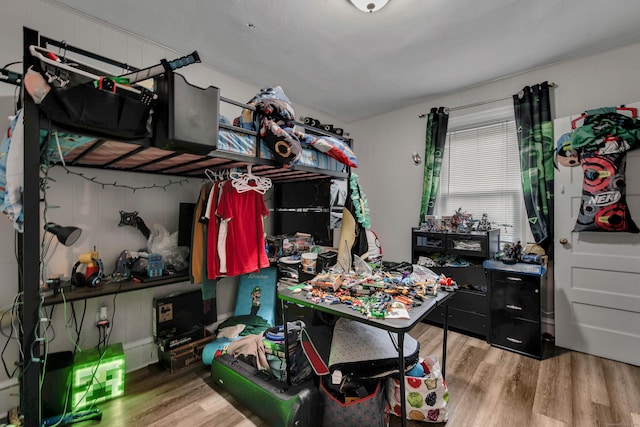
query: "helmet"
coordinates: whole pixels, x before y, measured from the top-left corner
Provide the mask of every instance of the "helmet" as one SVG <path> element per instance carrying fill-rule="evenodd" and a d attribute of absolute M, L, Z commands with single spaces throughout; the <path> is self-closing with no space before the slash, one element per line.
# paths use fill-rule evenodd
<path fill-rule="evenodd" d="M 537 244 L 532 243 L 528 243 L 524 248 L 523 250 L 523 254 L 541 255 L 541 256 L 546 254 L 545 250 L 539 245 Z"/>

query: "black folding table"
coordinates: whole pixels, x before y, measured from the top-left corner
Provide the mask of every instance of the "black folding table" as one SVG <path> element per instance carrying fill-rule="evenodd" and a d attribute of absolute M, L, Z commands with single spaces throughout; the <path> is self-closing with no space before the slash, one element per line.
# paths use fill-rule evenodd
<path fill-rule="evenodd" d="M 388 319 L 369 318 L 345 304 L 331 304 L 324 302 L 316 303 L 306 298 L 304 292 L 295 293 L 283 284 L 278 284 L 278 297 L 281 301 L 283 317 L 284 317 L 285 337 L 289 336 L 286 331 L 287 319 L 287 308 L 289 304 L 295 304 L 337 316 L 343 317 L 388 331 L 397 333 L 398 339 L 400 395 L 402 422 L 402 426 L 405 427 L 407 422 L 405 400 L 406 391 L 405 382 L 404 335 L 410 331 L 429 314 L 439 306 L 444 305 L 443 341 L 442 350 L 442 375 L 445 379 L 448 323 L 448 302 L 453 293 L 447 292 L 440 292 L 435 296 L 424 299 L 421 305 L 413 307 L 409 310 L 410 319 Z"/>

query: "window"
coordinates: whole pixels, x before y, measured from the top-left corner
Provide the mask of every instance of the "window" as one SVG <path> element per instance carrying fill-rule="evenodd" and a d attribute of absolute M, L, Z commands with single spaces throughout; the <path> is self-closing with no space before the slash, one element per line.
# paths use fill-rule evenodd
<path fill-rule="evenodd" d="M 514 119 L 496 123 L 448 132 L 440 180 L 440 187 L 433 214 L 442 216 L 451 215 L 460 208 L 465 212 L 472 214 L 474 219 L 480 219 L 483 213 L 487 214 L 493 228 L 500 228 L 500 241 L 526 241 L 523 224 L 524 210 L 520 176 L 518 144 Z"/>

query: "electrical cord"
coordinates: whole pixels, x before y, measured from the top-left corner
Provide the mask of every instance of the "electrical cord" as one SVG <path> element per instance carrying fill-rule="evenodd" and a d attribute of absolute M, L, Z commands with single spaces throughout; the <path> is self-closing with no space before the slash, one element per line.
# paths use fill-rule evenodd
<path fill-rule="evenodd" d="M 75 357 L 76 351 L 80 351 L 79 345 L 79 341 L 80 337 L 79 332 L 76 326 L 77 337 L 75 341 L 72 338 L 69 331 L 70 327 L 69 321 L 67 315 L 67 304 L 63 289 L 61 289 L 61 295 L 63 300 L 65 329 L 67 330 L 67 335 L 70 341 L 74 346 L 73 354 Z M 73 302 L 70 302 L 74 318 L 74 323 L 78 324 L 75 318 L 75 312 Z M 86 311 L 86 299 L 85 301 L 85 313 Z M 84 312 L 83 314 L 83 320 L 84 318 Z"/>
<path fill-rule="evenodd" d="M 99 336 L 97 349 L 99 356 L 98 360 L 96 361 L 91 373 L 91 380 L 87 382 L 88 386 L 75 405 L 71 410 L 72 412 L 78 409 L 77 405 L 84 401 L 91 388 L 89 385 L 94 386 L 102 386 L 102 381 L 97 376 L 97 374 L 103 359 L 107 353 L 107 349 L 109 345 L 111 334 L 113 330 L 116 308 L 116 300 L 121 290 L 124 283 L 121 282 L 113 297 L 113 307 L 110 321 L 106 322 L 102 327 L 98 326 L 99 329 L 104 329 L 101 333 L 99 330 Z M 93 400 L 88 407 L 82 408 L 85 410 L 90 410 L 94 408 L 96 404 L 95 400 Z M 101 350 L 100 348 L 100 343 L 104 344 Z M 105 332 L 107 328 L 109 331 Z"/>
<path fill-rule="evenodd" d="M 11 313 L 11 335 L 6 335 L 2 329 L 2 333 L 7 339 L 0 354 L 0 358 L 2 362 L 5 372 L 8 378 L 13 378 L 15 374 L 20 368 L 18 363 L 13 371 L 14 372 L 10 372 L 4 357 L 6 350 L 11 339 L 14 338 L 14 334 L 16 335 L 15 338 L 18 342 L 19 349 L 22 350 L 19 341 L 18 332 L 15 326 L 14 320 L 15 312 L 19 303 L 19 299 L 22 293 L 18 293 L 14 298 L 13 303 L 9 306 L 2 307 L 4 308 L 10 307 L 10 310 L 5 310 L 0 318 L 0 325 L 5 317 L 9 313 Z"/>
<path fill-rule="evenodd" d="M 40 336 L 39 333 L 40 321 L 35 324 L 33 330 L 34 339 L 31 344 L 30 349 L 30 360 L 34 362 L 39 362 L 41 361 L 40 357 L 36 357 L 34 353 L 35 347 L 40 343 L 44 343 L 46 346 L 46 339 Z M 44 301 L 44 297 L 41 293 L 39 300 L 37 314 L 38 312 L 39 319 L 42 319 L 42 310 Z"/>
<path fill-rule="evenodd" d="M 73 321 L 75 326 L 76 338 L 75 342 L 72 340 L 70 334 L 69 337 L 70 341 L 74 344 L 74 354 L 75 356 L 76 350 L 81 351 L 79 346 L 80 338 L 84 321 L 86 314 L 87 306 L 87 302 L 85 298 L 84 303 L 83 310 L 81 318 L 80 323 L 78 323 L 77 316 L 75 310 L 75 306 L 73 302 L 74 301 L 70 302 L 72 310 Z M 69 323 L 65 313 L 65 321 L 67 329 L 67 331 L 70 327 Z M 65 312 L 66 314 L 66 303 L 65 305 Z M 64 294 L 63 299 L 64 301 Z"/>
<path fill-rule="evenodd" d="M 51 320 L 52 318 L 53 320 L 53 316 L 55 305 L 52 305 L 51 310 L 47 317 L 49 320 L 46 331 L 48 333 L 49 329 L 50 331 L 51 329 L 52 337 L 49 341 L 50 342 L 54 341 L 56 337 L 56 333 L 52 323 Z"/>
<path fill-rule="evenodd" d="M 3 66 L 2 69 L 5 70 L 9 67 L 13 65 L 19 64 L 23 62 L 21 61 L 15 61 L 11 62 Z"/>

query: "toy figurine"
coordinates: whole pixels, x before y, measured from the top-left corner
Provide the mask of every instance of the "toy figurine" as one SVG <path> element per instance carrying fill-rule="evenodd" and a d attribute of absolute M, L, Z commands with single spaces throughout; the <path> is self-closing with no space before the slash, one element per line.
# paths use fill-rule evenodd
<path fill-rule="evenodd" d="M 488 215 L 487 213 L 483 213 L 481 218 L 479 222 L 477 223 L 476 227 L 477 231 L 486 231 L 491 230 L 491 223 L 488 219 Z"/>
<path fill-rule="evenodd" d="M 519 241 L 515 244 L 505 243 L 504 248 L 504 255 L 502 261 L 506 264 L 514 264 L 518 262 L 522 249 L 521 242 Z"/>

